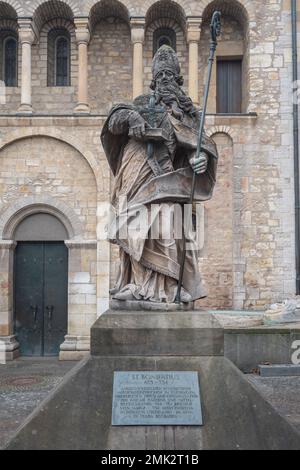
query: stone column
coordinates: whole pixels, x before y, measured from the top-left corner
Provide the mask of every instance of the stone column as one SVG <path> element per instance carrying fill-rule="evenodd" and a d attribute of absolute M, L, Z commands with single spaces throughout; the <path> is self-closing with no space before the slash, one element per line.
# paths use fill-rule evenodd
<path fill-rule="evenodd" d="M 13 333 L 13 266 L 14 250 L 16 246 L 16 243 L 12 241 L 0 240 L 0 364 L 6 361 L 12 360 L 19 356 L 18 350 L 19 346 Z"/>
<path fill-rule="evenodd" d="M 144 86 L 144 76 L 143 53 L 143 47 L 145 36 L 145 18 L 131 18 L 130 25 L 131 23 L 131 38 L 133 45 L 133 99 L 143 94 Z"/>
<path fill-rule="evenodd" d="M 197 17 L 193 18 L 188 18 L 187 23 L 187 40 L 189 47 L 189 95 L 193 102 L 197 105 L 199 105 L 199 46 L 201 26 L 202 19 Z"/>
<path fill-rule="evenodd" d="M 78 101 L 74 111 L 75 113 L 84 114 L 90 114 L 90 109 L 88 101 L 88 46 L 91 37 L 90 33 L 88 20 L 84 19 L 85 20 L 75 20 L 76 32 L 76 39 L 78 47 Z"/>
<path fill-rule="evenodd" d="M 21 45 L 22 59 L 22 70 L 21 93 L 21 104 L 19 108 L 18 112 L 22 114 L 32 114 L 33 111 L 32 106 L 32 65 L 31 61 L 32 51 L 32 45 L 35 39 L 35 35 L 33 30 L 31 24 L 26 23 L 22 24 L 22 22 L 19 26 L 19 30 L 18 32 Z"/>

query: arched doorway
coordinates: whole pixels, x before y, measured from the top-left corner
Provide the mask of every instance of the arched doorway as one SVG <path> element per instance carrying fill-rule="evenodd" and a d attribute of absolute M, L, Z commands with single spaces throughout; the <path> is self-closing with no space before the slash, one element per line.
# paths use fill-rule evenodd
<path fill-rule="evenodd" d="M 14 329 L 20 345 L 20 353 L 24 356 L 58 356 L 60 347 L 67 333 L 68 313 L 68 250 L 64 242 L 68 237 L 68 233 L 62 222 L 52 214 L 44 213 L 35 213 L 22 220 L 17 227 L 14 233 L 14 239 L 17 243 L 14 262 Z"/>

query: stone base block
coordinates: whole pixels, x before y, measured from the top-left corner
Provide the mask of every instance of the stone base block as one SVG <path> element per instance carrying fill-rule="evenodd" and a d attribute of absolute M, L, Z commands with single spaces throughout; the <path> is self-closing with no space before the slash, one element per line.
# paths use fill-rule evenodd
<path fill-rule="evenodd" d="M 62 361 L 80 361 L 89 355 L 89 353 L 87 350 L 86 352 L 82 351 L 61 351 L 59 355 L 59 360 Z"/>
<path fill-rule="evenodd" d="M 91 331 L 91 353 L 95 356 L 113 356 L 118 355 L 137 356 L 144 355 L 149 356 L 153 355 L 158 356 L 222 356 L 224 352 L 224 336 L 222 327 L 213 316 L 201 311 L 177 312 L 158 312 L 136 311 L 132 312 L 109 310 L 98 319 Z"/>
<path fill-rule="evenodd" d="M 33 113 L 33 109 L 32 105 L 26 104 L 22 104 L 19 108 L 17 112 L 18 115 L 32 115 Z"/>
<path fill-rule="evenodd" d="M 61 345 L 60 350 L 59 359 L 62 361 L 80 361 L 89 354 L 90 348 L 90 336 L 75 336 L 67 335 L 65 338 L 65 342 Z"/>
<path fill-rule="evenodd" d="M 300 324 L 282 325 L 274 327 L 266 326 L 262 326 L 243 328 L 224 328 L 224 344 L 225 356 L 229 359 L 242 371 L 248 373 L 257 368 L 261 364 L 269 363 L 270 364 L 291 364 L 296 342 L 300 341 Z"/>
<path fill-rule="evenodd" d="M 223 330 L 213 316 L 200 312 L 125 312 L 109 311 L 97 320 L 91 331 L 91 355 L 74 367 L 61 383 L 24 423 L 7 446 L 9 450 L 173 450 L 298 450 L 300 446 L 300 433 L 272 407 L 231 361 L 222 356 L 224 339 Z M 111 426 L 114 371 L 193 371 L 198 373 L 202 402 L 204 426 Z M 65 344 L 65 352 L 72 341 L 69 337 Z"/>
<path fill-rule="evenodd" d="M 7 362 L 12 361 L 18 358 L 20 354 L 19 353 L 19 344 L 16 339 L 16 336 L 12 335 L 14 336 L 0 336 L 0 365 L 2 362 L 2 364 Z"/>
<path fill-rule="evenodd" d="M 261 377 L 300 377 L 300 365 L 287 364 L 285 365 L 260 365 L 259 368 L 259 372 Z"/>
<path fill-rule="evenodd" d="M 83 115 L 81 114 L 89 115 L 90 113 L 90 108 L 88 104 L 82 103 L 78 103 L 74 110 L 74 113 Z"/>
<path fill-rule="evenodd" d="M 188 303 L 183 303 L 179 304 L 173 303 L 160 303 L 145 301 L 126 301 L 110 300 L 110 309 L 116 311 L 125 311 L 129 312 L 136 311 L 171 311 L 169 312 L 175 311 L 179 312 L 180 311 L 190 311 L 194 310 L 194 302 Z"/>

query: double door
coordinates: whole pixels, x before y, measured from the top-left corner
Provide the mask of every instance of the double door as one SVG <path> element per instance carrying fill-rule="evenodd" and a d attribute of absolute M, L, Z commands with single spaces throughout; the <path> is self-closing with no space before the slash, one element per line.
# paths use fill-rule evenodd
<path fill-rule="evenodd" d="M 15 254 L 15 287 L 14 292 L 15 330 L 20 346 L 21 356 L 57 356 L 61 345 L 67 332 L 68 282 L 68 250 L 63 242 L 26 242 L 18 243 Z"/>

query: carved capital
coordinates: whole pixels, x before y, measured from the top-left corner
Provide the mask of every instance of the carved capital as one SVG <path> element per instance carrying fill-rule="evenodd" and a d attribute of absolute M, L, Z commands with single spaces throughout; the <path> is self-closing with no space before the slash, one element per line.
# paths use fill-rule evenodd
<path fill-rule="evenodd" d="M 77 18 L 74 20 L 75 26 L 75 32 L 77 44 L 83 44 L 88 45 L 90 41 L 91 37 L 90 30 L 89 22 L 88 18 Z"/>
<path fill-rule="evenodd" d="M 27 44 L 25 43 L 32 45 L 35 41 L 37 39 L 32 22 L 29 20 L 19 20 L 18 24 L 19 28 L 18 29 L 18 33 L 21 44 Z"/>
<path fill-rule="evenodd" d="M 5 250 L 14 250 L 16 248 L 17 244 L 15 241 L 9 240 L 0 240 L 0 249 Z"/>
<path fill-rule="evenodd" d="M 145 18 L 143 17 L 132 17 L 130 21 L 131 31 L 131 40 L 133 44 L 138 43 L 144 43 L 145 35 Z"/>
<path fill-rule="evenodd" d="M 191 17 L 187 19 L 187 43 L 196 42 L 198 43 L 200 40 L 201 28 L 202 22 L 202 18 L 198 17 Z"/>

